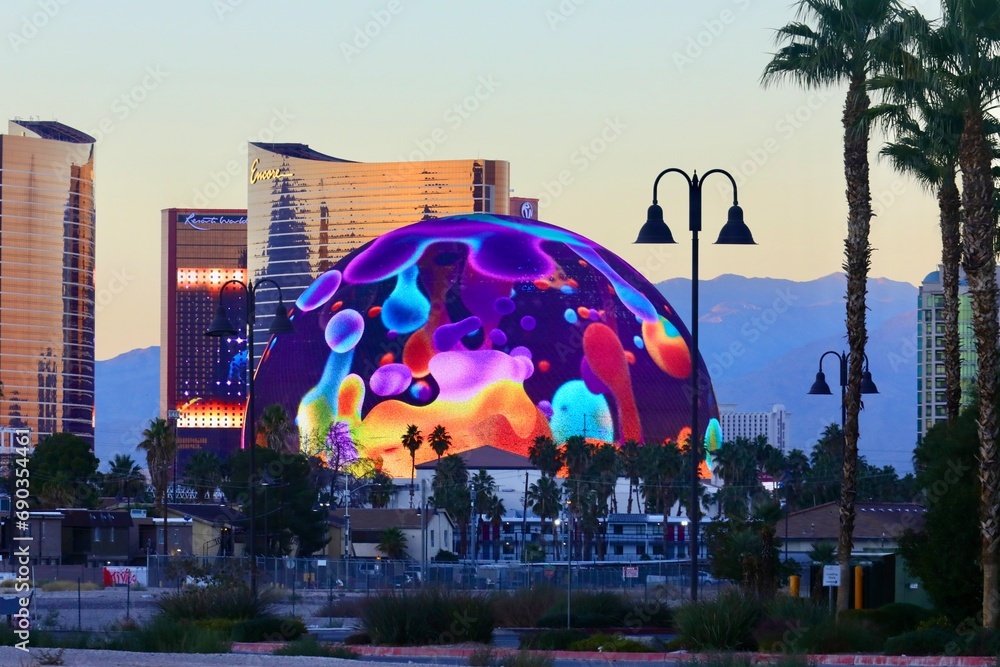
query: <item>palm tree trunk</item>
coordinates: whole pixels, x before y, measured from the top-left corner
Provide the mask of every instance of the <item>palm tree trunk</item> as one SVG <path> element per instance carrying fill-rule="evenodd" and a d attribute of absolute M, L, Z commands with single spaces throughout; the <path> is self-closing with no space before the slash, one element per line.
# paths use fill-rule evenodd
<path fill-rule="evenodd" d="M 844 426 L 845 445 L 840 506 L 840 532 L 838 544 L 838 558 L 841 575 L 841 585 L 838 589 L 837 608 L 841 611 L 848 609 L 850 589 L 850 565 L 855 519 L 860 399 L 860 385 L 867 340 L 866 319 L 866 302 L 867 280 L 871 254 L 869 239 L 871 211 L 868 153 L 869 134 L 867 124 L 861 122 L 862 115 L 869 109 L 869 99 L 865 88 L 864 73 L 852 75 L 843 113 L 844 138 L 844 163 L 848 209 L 848 219 L 844 266 L 847 275 L 846 318 L 849 351 L 847 385 L 845 401 L 846 419 Z"/>
<path fill-rule="evenodd" d="M 943 338 L 943 345 L 946 385 L 945 392 L 947 421 L 952 424 L 958 417 L 961 399 L 961 366 L 959 336 L 959 266 L 961 258 L 961 245 L 960 230 L 961 208 L 960 197 L 954 173 L 945 177 L 938 194 L 942 243 L 942 275 L 944 327 Z M 935 391 L 936 387 L 923 387 L 924 391 Z"/>
<path fill-rule="evenodd" d="M 980 404 L 978 424 L 981 496 L 980 509 L 980 524 L 982 544 L 981 562 L 983 570 L 982 626 L 993 630 L 997 625 L 998 560 L 994 548 L 1000 537 L 997 516 L 1000 487 L 997 466 L 997 435 L 996 384 L 998 377 L 998 321 L 995 242 L 995 195 L 991 171 L 991 157 L 989 145 L 983 133 L 983 117 L 978 104 L 966 116 L 960 143 L 959 156 L 963 179 L 963 205 L 965 212 L 964 245 L 964 262 L 972 304 L 973 322 L 979 369 L 977 380 Z"/>

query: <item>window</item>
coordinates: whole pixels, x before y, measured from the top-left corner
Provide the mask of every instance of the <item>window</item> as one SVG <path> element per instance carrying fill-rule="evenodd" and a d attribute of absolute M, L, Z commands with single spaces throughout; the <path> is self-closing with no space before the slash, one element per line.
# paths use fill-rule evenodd
<path fill-rule="evenodd" d="M 435 533 L 434 529 L 430 529 L 430 547 L 434 547 L 435 545 Z M 695 497 L 697 496 L 693 496 L 691 497 Z"/>
<path fill-rule="evenodd" d="M 636 555 L 640 556 L 645 555 L 646 551 L 646 548 L 644 544 L 638 544 L 636 547 Z"/>
<path fill-rule="evenodd" d="M 613 528 L 613 534 L 619 535 L 623 534 L 623 526 L 621 525 L 614 525 Z"/>
<path fill-rule="evenodd" d="M 102 541 L 101 528 L 100 526 L 94 528 L 93 535 L 93 542 L 98 543 Z"/>
<path fill-rule="evenodd" d="M 623 555 L 623 546 L 619 544 L 620 545 L 614 545 L 614 554 L 617 555 Z"/>
<path fill-rule="evenodd" d="M 646 526 L 644 525 L 637 525 L 636 528 L 636 534 L 639 535 L 645 535 L 646 533 Z"/>

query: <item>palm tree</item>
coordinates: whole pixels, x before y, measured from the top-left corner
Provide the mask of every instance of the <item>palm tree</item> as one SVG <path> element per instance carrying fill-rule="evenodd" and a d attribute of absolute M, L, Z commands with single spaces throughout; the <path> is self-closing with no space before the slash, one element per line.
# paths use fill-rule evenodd
<path fill-rule="evenodd" d="M 639 453 L 641 446 L 639 442 L 630 439 L 625 442 L 619 450 L 620 466 L 622 474 L 629 479 L 629 491 L 627 505 L 627 513 L 632 514 L 633 489 L 638 497 L 639 473 Z"/>
<path fill-rule="evenodd" d="M 495 480 L 486 470 L 481 469 L 470 479 L 472 506 L 472 510 L 474 521 L 472 528 L 476 537 L 476 543 L 479 539 L 480 531 L 480 524 L 482 520 L 482 516 L 488 512 L 490 500 L 494 493 L 497 487 Z"/>
<path fill-rule="evenodd" d="M 407 536 L 397 527 L 390 527 L 381 532 L 377 550 L 384 554 L 390 559 L 399 560 L 405 557 L 407 545 Z"/>
<path fill-rule="evenodd" d="M 389 504 L 395 492 L 395 486 L 393 483 L 393 479 L 389 473 L 378 467 L 372 474 L 370 486 L 368 493 L 368 499 L 373 508 L 377 509 L 382 508 L 386 508 Z"/>
<path fill-rule="evenodd" d="M 538 436 L 528 450 L 528 455 L 532 464 L 541 471 L 543 475 L 554 477 L 562 467 L 563 463 L 560 456 L 559 448 L 550 436 Z"/>
<path fill-rule="evenodd" d="M 500 559 L 500 530 L 506 510 L 503 500 L 495 494 L 492 494 L 487 502 L 486 515 L 489 520 L 491 528 L 491 540 L 493 543 L 493 557 L 495 561 Z"/>
<path fill-rule="evenodd" d="M 169 554 L 167 530 L 167 516 L 168 512 L 167 495 L 170 468 L 177 451 L 175 434 L 168 420 L 157 418 L 150 421 L 149 427 L 142 432 L 143 440 L 137 445 L 137 449 L 145 452 L 150 480 L 152 485 L 163 516 L 164 547 L 163 552 L 165 556 Z"/>
<path fill-rule="evenodd" d="M 429 445 L 436 454 L 439 462 L 441 458 L 449 449 L 452 441 L 451 437 L 447 432 L 444 426 L 439 425 L 434 428 L 429 436 L 428 441 Z"/>
<path fill-rule="evenodd" d="M 962 206 L 964 214 L 962 236 L 963 263 L 969 290 L 978 362 L 977 385 L 980 409 L 978 423 L 981 497 L 980 502 L 980 523 L 982 536 L 983 600 L 982 627 L 993 629 L 997 626 L 998 612 L 994 600 L 998 586 L 998 557 L 994 547 L 1000 539 L 1000 522 L 997 515 L 1000 502 L 1000 465 L 996 403 L 1000 363 L 997 347 L 999 333 L 996 272 L 996 196 L 992 171 L 993 152 L 988 135 L 987 110 L 994 103 L 1000 90 L 1000 61 L 996 58 L 1000 41 L 1000 0 L 943 0 L 941 28 L 925 35 L 918 46 L 936 67 L 927 73 L 950 85 L 963 117 L 962 133 L 959 140 L 958 162 L 962 175 Z"/>
<path fill-rule="evenodd" d="M 115 454 L 109 465 L 108 472 L 105 476 L 105 494 L 114 495 L 120 499 L 124 497 L 131 498 L 136 497 L 145 485 L 145 478 L 139 465 L 129 455 Z"/>
<path fill-rule="evenodd" d="M 899 52 L 905 33 L 899 0 L 799 0 L 797 20 L 777 30 L 776 42 L 783 45 L 765 68 L 762 79 L 765 83 L 788 79 L 810 88 L 846 83 L 848 87 L 842 118 L 844 130 L 844 164 L 848 209 L 844 267 L 847 275 L 846 318 L 849 349 L 848 385 L 846 394 L 845 451 L 840 509 L 840 562 L 842 586 L 838 590 L 838 609 L 847 610 L 849 595 L 850 554 L 853 542 L 857 472 L 858 415 L 860 408 L 860 389 L 867 337 L 866 322 L 866 292 L 871 253 L 869 238 L 872 213 L 868 161 L 869 127 L 866 117 L 870 104 L 868 92 L 870 79 Z M 808 25 L 805 20 L 813 20 L 815 27 Z"/>
<path fill-rule="evenodd" d="M 435 469 L 432 485 L 433 494 L 431 501 L 435 507 L 446 510 L 452 517 L 459 529 L 459 551 L 464 555 L 466 551 L 469 523 L 471 519 L 471 500 L 468 471 L 465 462 L 457 455 L 444 456 Z"/>
<path fill-rule="evenodd" d="M 184 469 L 184 484 L 194 489 L 197 500 L 204 502 L 211 502 L 214 492 L 222 481 L 221 468 L 221 460 L 214 452 L 207 450 L 202 450 L 194 453 Z"/>
<path fill-rule="evenodd" d="M 295 429 L 284 408 L 279 404 L 273 404 L 266 407 L 258 420 L 257 431 L 258 446 L 263 446 L 278 452 L 290 451 L 289 440 Z"/>
<path fill-rule="evenodd" d="M 544 546 L 546 519 L 557 517 L 561 506 L 561 489 L 553 477 L 543 475 L 538 481 L 529 486 L 527 498 L 532 511 L 541 518 L 540 529 L 541 538 Z M 556 538 L 554 529 L 552 532 L 554 545 Z"/>
<path fill-rule="evenodd" d="M 401 439 L 402 445 L 411 453 L 411 482 L 409 491 L 410 503 L 410 509 L 413 509 L 415 469 L 415 459 L 416 451 L 420 448 L 423 443 L 423 438 L 417 426 L 410 424 Z"/>

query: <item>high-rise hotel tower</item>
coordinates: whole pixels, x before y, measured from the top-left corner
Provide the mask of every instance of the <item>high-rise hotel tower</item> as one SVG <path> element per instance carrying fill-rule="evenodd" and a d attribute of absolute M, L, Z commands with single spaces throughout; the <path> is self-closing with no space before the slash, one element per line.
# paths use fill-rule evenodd
<path fill-rule="evenodd" d="M 12 120 L 7 133 L 0 135 L 0 380 L 4 394 L 0 401 L 0 423 L 6 429 L 30 428 L 33 443 L 55 432 L 70 432 L 94 444 L 95 205 L 94 200 L 94 137 L 55 121 Z"/>

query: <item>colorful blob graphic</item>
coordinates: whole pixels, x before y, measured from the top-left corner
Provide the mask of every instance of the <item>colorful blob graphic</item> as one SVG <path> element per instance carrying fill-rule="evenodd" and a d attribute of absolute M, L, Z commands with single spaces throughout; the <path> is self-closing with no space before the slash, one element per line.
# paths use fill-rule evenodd
<path fill-rule="evenodd" d="M 425 221 L 389 232 L 347 256 L 302 293 L 292 313 L 297 332 L 274 337 L 256 373 L 256 411 L 278 402 L 296 419 L 304 449 L 312 455 L 336 425 L 347 423 L 360 457 L 381 458 L 384 469 L 398 478 L 409 475 L 411 454 L 400 445 L 408 425 L 415 424 L 426 437 L 439 423 L 452 435 L 451 454 L 488 444 L 523 456 L 539 435 L 561 442 L 576 434 L 594 441 L 621 443 L 629 439 L 648 442 L 681 441 L 690 431 L 691 342 L 683 323 L 653 286 L 617 256 L 574 233 L 545 223 L 504 216 L 468 215 Z M 699 396 L 708 457 L 722 441 L 715 396 L 710 383 L 704 381 Z M 417 465 L 436 457 L 428 446 L 416 454 Z M 707 367 L 699 360 L 701 378 L 708 379 Z"/>

